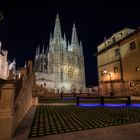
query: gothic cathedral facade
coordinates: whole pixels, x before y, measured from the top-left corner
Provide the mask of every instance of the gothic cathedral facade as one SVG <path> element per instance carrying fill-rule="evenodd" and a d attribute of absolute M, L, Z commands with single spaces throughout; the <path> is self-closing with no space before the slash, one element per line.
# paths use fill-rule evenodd
<path fill-rule="evenodd" d="M 83 49 L 81 41 L 79 43 L 76 30 L 75 24 L 73 24 L 71 43 L 67 42 L 65 34 L 62 37 L 59 15 L 56 16 L 54 31 L 53 35 L 54 36 L 50 35 L 49 46 L 46 51 L 45 49 L 44 51 L 44 45 L 41 52 L 40 47 L 36 48 L 35 61 L 34 61 L 36 80 L 36 84 L 40 85 L 47 88 L 49 90 L 55 90 L 55 92 L 65 92 L 63 93 L 70 92 L 84 92 L 85 88 L 85 73 L 84 60 Z"/>

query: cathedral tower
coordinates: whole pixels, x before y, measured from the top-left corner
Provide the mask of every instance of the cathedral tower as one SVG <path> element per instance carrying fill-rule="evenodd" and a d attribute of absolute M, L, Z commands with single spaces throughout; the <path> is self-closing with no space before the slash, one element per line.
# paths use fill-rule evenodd
<path fill-rule="evenodd" d="M 53 35 L 51 33 L 50 35 L 49 46 L 47 51 L 45 52 L 43 47 L 41 54 L 39 46 L 36 50 L 35 63 L 36 78 L 37 84 L 44 86 L 49 89 L 55 89 L 55 91 L 60 92 L 80 92 L 84 91 L 85 87 L 85 77 L 84 58 L 82 44 L 81 42 L 79 43 L 75 24 L 73 24 L 72 32 L 71 43 L 67 43 L 70 41 L 67 42 L 65 34 L 62 37 L 62 33 L 61 28 L 59 15 L 57 14 L 55 21 L 55 23 Z"/>

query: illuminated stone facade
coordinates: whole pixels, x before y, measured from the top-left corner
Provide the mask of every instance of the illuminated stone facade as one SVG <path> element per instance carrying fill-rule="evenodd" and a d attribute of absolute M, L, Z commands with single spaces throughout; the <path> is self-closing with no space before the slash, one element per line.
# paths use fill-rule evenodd
<path fill-rule="evenodd" d="M 140 95 L 140 29 L 132 29 L 126 28 L 114 34 L 109 38 L 104 40 L 104 42 L 99 45 L 98 48 L 97 58 L 98 64 L 98 73 L 99 81 L 100 93 L 104 95 L 109 95 L 110 93 L 113 95 L 135 95 Z"/>
<path fill-rule="evenodd" d="M 45 51 L 43 46 L 41 53 L 39 46 L 36 50 L 35 61 L 34 60 L 35 65 L 36 83 L 45 87 L 51 90 L 55 90 L 55 92 L 80 92 L 84 91 L 85 87 L 85 77 L 84 58 L 82 45 L 81 41 L 79 45 L 76 29 L 75 24 L 73 25 L 71 43 L 67 42 L 65 34 L 63 38 L 62 36 L 60 22 L 59 16 L 57 15 L 55 22 L 55 24 L 53 36 L 51 35 L 50 34 L 49 46 L 47 50 Z"/>
<path fill-rule="evenodd" d="M 0 41 L 0 79 L 7 79 L 9 75 L 9 68 L 7 58 L 8 51 L 6 50 L 2 50 L 1 48 L 2 44 Z"/>

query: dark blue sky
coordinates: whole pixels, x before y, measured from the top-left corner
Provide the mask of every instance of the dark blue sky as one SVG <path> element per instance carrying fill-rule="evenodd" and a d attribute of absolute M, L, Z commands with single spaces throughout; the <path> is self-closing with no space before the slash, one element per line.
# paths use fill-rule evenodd
<path fill-rule="evenodd" d="M 137 0 L 115 0 L 93 0 L 92 3 L 88 1 L 85 2 L 81 1 L 67 1 L 63 2 L 61 1 L 57 2 L 52 0 L 38 1 L 39 2 L 32 1 L 25 3 L 19 2 L 16 0 L 11 0 L 11 2 L 4 0 L 0 4 L 0 9 L 4 16 L 4 20 L 0 24 L 0 40 L 3 41 L 3 49 L 9 49 L 9 59 L 11 60 L 16 57 L 17 65 L 18 67 L 23 66 L 25 61 L 29 59 L 34 59 L 35 48 L 40 44 L 45 44 L 46 48 L 48 44 L 49 36 L 50 32 L 53 32 L 55 19 L 56 14 L 59 13 L 61 22 L 62 32 L 66 34 L 67 39 L 70 40 L 72 27 L 73 22 L 75 22 L 79 39 L 83 41 L 83 45 L 85 57 L 85 61 L 86 79 L 87 85 L 97 84 L 97 66 L 96 57 L 92 55 L 97 51 L 97 45 L 100 44 L 105 36 L 108 37 L 114 33 L 126 27 L 135 28 L 140 27 L 139 1 Z"/>

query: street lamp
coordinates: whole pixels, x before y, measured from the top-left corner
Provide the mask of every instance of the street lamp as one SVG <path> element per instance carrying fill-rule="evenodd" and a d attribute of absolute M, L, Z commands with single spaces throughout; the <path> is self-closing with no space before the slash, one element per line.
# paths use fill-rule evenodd
<path fill-rule="evenodd" d="M 113 86 L 111 78 L 111 74 L 106 71 L 108 70 L 104 70 L 103 73 L 104 74 L 105 74 L 109 75 L 110 79 L 110 88 L 111 86 L 110 96 L 113 96 Z"/>

